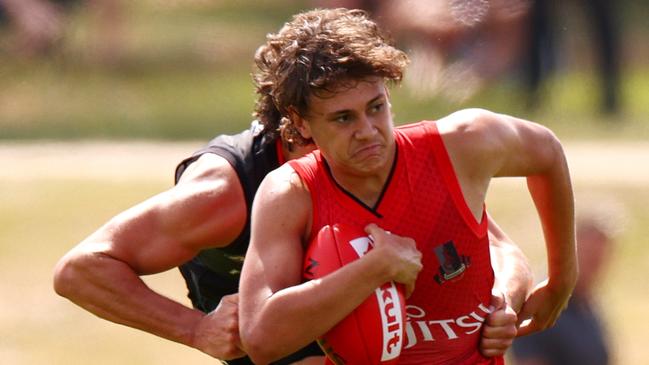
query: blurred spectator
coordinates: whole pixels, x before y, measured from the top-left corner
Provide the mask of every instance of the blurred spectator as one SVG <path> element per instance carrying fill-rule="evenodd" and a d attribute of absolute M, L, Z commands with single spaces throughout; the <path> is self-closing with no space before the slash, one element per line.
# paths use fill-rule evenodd
<path fill-rule="evenodd" d="M 530 0 L 443 0 L 437 1 L 415 0 L 396 0 L 388 1 L 366 0 L 338 0 L 334 1 L 315 1 L 316 6 L 338 6 L 363 8 L 388 29 L 409 54 L 412 63 L 404 83 L 416 96 L 428 97 L 440 95 L 452 101 L 460 102 L 470 97 L 495 78 L 510 70 L 519 62 L 520 56 L 524 51 L 525 34 L 519 30 L 524 28 Z"/>
<path fill-rule="evenodd" d="M 611 258 L 616 239 L 623 223 L 621 211 L 617 205 L 605 203 L 591 209 L 589 213 L 579 214 L 577 221 L 577 238 L 579 269 L 579 276 L 577 284 L 567 308 L 561 315 L 553 328 L 524 337 L 520 337 L 515 340 L 512 348 L 516 365 L 579 365 L 583 364 L 594 365 L 603 365 L 611 363 L 610 347 L 606 330 L 601 321 L 595 298 L 597 285 L 602 282 L 604 271 Z"/>
<path fill-rule="evenodd" d="M 53 3 L 41 0 L 0 0 L 0 21 L 3 27 L 9 27 L 10 31 L 8 36 L 9 40 L 3 43 L 9 43 L 10 51 L 29 57 L 48 52 L 62 37 L 63 29 L 62 12 L 59 6 Z"/>
<path fill-rule="evenodd" d="M 29 59 L 50 55 L 61 47 L 66 31 L 70 14 L 82 4 L 86 6 L 94 22 L 94 41 L 97 45 L 93 50 L 100 61 L 110 62 L 116 57 L 120 41 L 120 26 L 122 15 L 122 4 L 120 0 L 0 0 L 0 25 L 3 37 L 2 42 L 2 49 L 12 55 Z"/>
<path fill-rule="evenodd" d="M 408 51 L 412 62 L 404 83 L 416 94 L 427 97 L 439 94 L 453 101 L 462 102 L 495 81 L 522 67 L 529 108 L 534 108 L 541 102 L 543 82 L 551 73 L 556 63 L 555 56 L 558 52 L 555 31 L 561 24 L 560 14 L 555 7 L 565 7 L 566 3 L 547 0 L 393 0 L 389 1 L 367 0 L 314 0 L 314 5 L 321 7 L 343 7 L 364 9 L 391 31 L 402 47 Z M 586 16 L 591 36 L 601 87 L 601 111 L 614 114 L 619 108 L 620 48 L 617 2 L 609 0 L 576 1 L 580 12 Z"/>
<path fill-rule="evenodd" d="M 578 1 L 579 11 L 587 17 L 588 25 L 593 45 L 601 87 L 601 111 L 605 113 L 615 113 L 619 110 L 620 54 L 620 40 L 618 18 L 618 3 L 613 0 L 593 0 L 589 1 Z M 533 0 L 530 14 L 528 48 L 526 64 L 526 80 L 529 96 L 529 107 L 536 107 L 540 101 L 542 82 L 551 72 L 555 65 L 557 52 L 554 30 L 560 27 L 560 16 L 557 7 L 565 4 L 554 1 L 542 0 Z"/>

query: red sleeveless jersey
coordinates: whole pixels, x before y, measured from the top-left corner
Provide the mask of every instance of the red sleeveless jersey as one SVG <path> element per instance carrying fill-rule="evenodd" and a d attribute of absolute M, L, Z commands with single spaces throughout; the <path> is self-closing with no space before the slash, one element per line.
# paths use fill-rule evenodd
<path fill-rule="evenodd" d="M 488 313 L 494 277 L 490 261 L 486 214 L 483 209 L 481 222 L 476 221 L 465 201 L 445 147 L 434 122 L 426 121 L 395 128 L 397 156 L 383 193 L 375 207 L 369 207 L 347 192 L 335 182 L 319 151 L 289 162 L 309 188 L 312 199 L 313 220 L 312 235 L 316 234 L 322 226 L 339 222 L 363 227 L 370 223 L 375 223 L 382 228 L 396 234 L 414 239 L 423 255 L 423 268 L 418 277 L 415 290 L 407 302 L 407 324 L 400 364 L 502 364 L 503 358 L 483 358 L 478 349 L 481 327 Z"/>

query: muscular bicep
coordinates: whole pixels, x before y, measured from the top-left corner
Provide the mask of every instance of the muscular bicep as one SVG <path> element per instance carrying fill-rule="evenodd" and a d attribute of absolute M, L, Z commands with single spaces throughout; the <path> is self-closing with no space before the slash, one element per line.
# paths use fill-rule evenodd
<path fill-rule="evenodd" d="M 311 205 L 309 193 L 301 184 L 297 176 L 290 167 L 284 166 L 265 177 L 258 191 L 253 206 L 251 240 L 242 272 L 240 292 L 242 313 L 249 313 L 252 317 L 259 309 L 265 300 L 281 289 L 300 284 L 303 252 L 303 243 L 307 230 L 310 214 Z"/>
<path fill-rule="evenodd" d="M 539 174 L 552 167 L 561 153 L 561 146 L 554 133 L 544 126 L 536 123 L 506 115 L 493 113 L 485 128 L 489 127 L 493 146 L 485 146 L 490 147 L 495 160 L 500 162 L 493 174 L 495 176 L 527 176 Z"/>
<path fill-rule="evenodd" d="M 493 177 L 506 176 L 530 176 L 544 171 L 554 163 L 558 155 L 561 147 L 555 135 L 548 129 L 542 125 L 518 118 L 481 109 L 468 109 L 454 113 L 439 121 L 438 125 L 460 182 L 468 186 L 479 186 L 482 190 L 488 185 L 488 181 Z"/>
<path fill-rule="evenodd" d="M 141 275 L 163 271 L 179 265 L 190 259 L 201 249 L 226 245 L 238 236 L 245 224 L 246 216 L 246 205 L 241 186 L 235 172 L 224 159 L 212 157 L 206 160 L 192 172 L 192 176 L 184 178 L 179 184 L 168 190 L 148 199 L 116 216 L 82 243 L 82 245 L 125 262 Z"/>

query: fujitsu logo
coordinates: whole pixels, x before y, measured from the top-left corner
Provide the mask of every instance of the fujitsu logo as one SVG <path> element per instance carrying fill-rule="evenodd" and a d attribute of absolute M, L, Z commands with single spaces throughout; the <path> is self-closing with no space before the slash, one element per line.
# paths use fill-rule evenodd
<path fill-rule="evenodd" d="M 407 316 L 406 331 L 407 343 L 403 349 L 407 349 L 417 345 L 419 341 L 454 340 L 466 335 L 470 335 L 478 331 L 481 327 L 486 317 L 492 310 L 480 303 L 477 308 L 469 313 L 454 318 L 444 319 L 432 319 L 426 318 L 426 313 L 424 309 L 413 305 L 406 305 L 406 312 Z"/>
<path fill-rule="evenodd" d="M 396 358 L 400 355 L 403 343 L 403 333 L 404 325 L 403 320 L 404 316 L 401 310 L 402 307 L 396 286 L 393 282 L 388 282 L 375 290 L 381 318 L 382 328 L 382 337 L 383 341 L 381 361 L 387 361 Z M 373 246 L 373 241 L 368 237 L 360 237 L 349 242 L 359 257 L 364 256 Z"/>

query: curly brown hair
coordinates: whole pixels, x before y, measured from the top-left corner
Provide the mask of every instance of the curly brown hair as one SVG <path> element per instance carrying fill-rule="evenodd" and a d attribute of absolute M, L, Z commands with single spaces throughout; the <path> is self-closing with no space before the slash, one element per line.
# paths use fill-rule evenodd
<path fill-rule="evenodd" d="M 303 139 L 290 120 L 289 109 L 304 117 L 308 110 L 310 97 L 314 95 L 318 96 L 334 91 L 344 83 L 354 82 L 371 77 L 380 77 L 389 82 L 399 82 L 402 78 L 404 69 L 408 62 L 406 54 L 394 47 L 391 39 L 361 10 L 340 9 L 317 9 L 297 14 L 275 34 L 268 34 L 266 43 L 257 49 L 255 56 L 256 71 L 253 75 L 258 95 L 254 115 L 264 126 L 264 133 L 270 133 L 273 138 L 281 136 L 285 142 L 305 145 L 313 141 Z"/>

